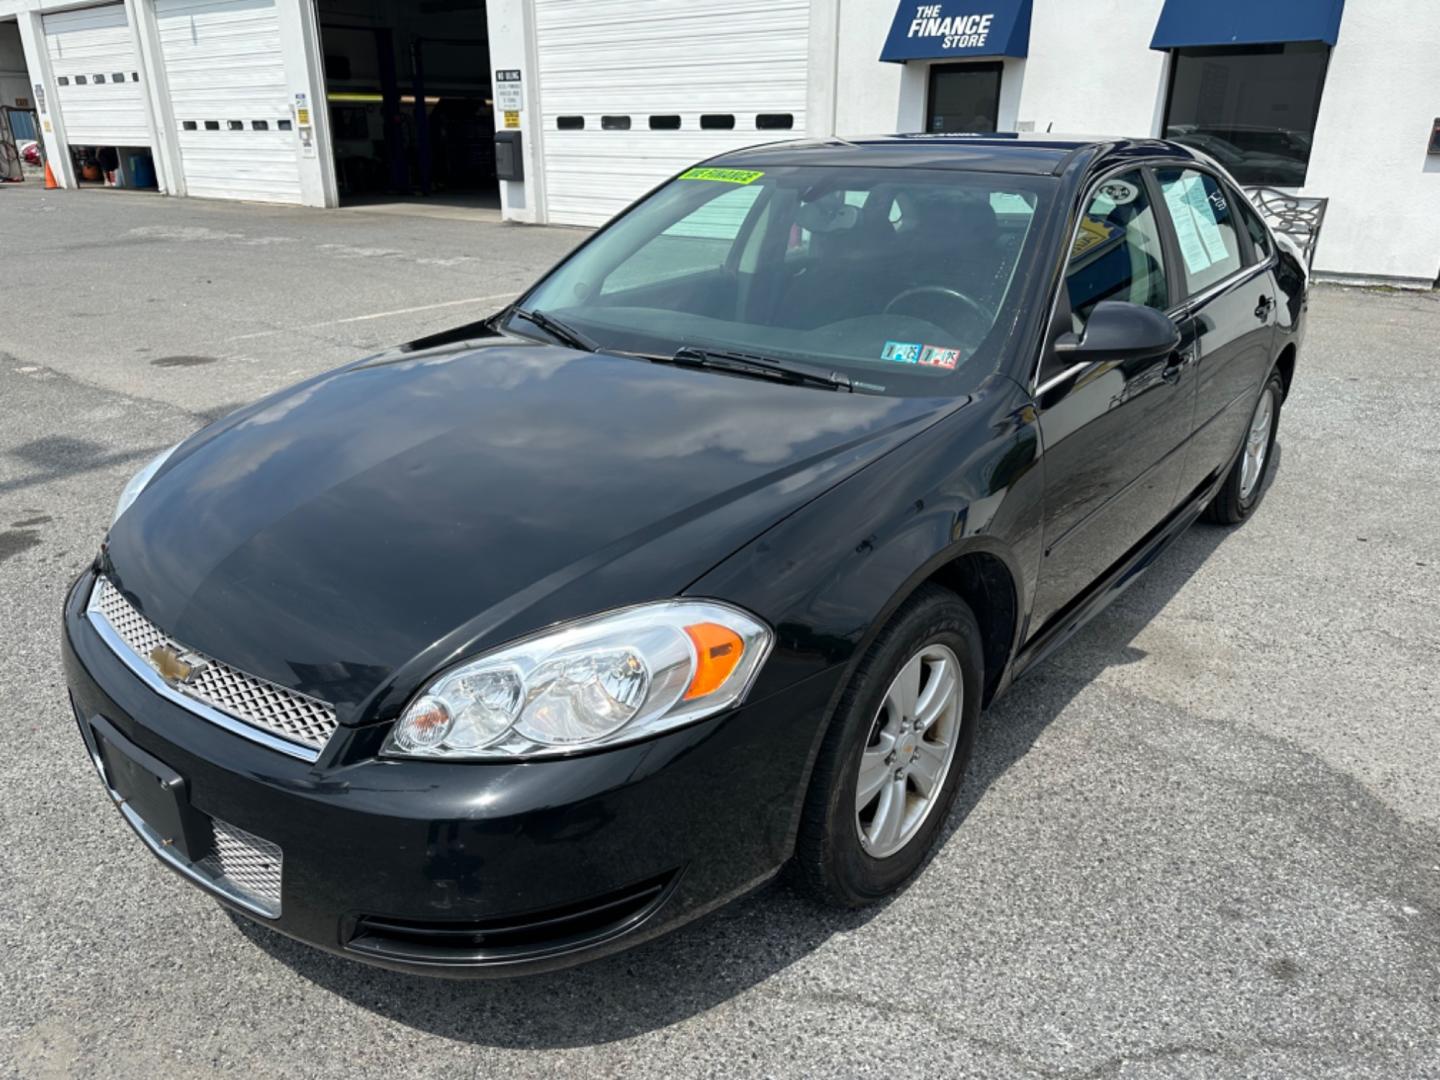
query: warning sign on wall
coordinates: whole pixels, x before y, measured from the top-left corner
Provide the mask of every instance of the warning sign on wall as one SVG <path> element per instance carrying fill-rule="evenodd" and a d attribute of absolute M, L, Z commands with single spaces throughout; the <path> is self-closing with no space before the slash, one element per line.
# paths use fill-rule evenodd
<path fill-rule="evenodd" d="M 495 71 L 494 91 L 496 107 L 505 112 L 518 112 L 523 110 L 523 84 L 520 69 L 500 69 Z"/>

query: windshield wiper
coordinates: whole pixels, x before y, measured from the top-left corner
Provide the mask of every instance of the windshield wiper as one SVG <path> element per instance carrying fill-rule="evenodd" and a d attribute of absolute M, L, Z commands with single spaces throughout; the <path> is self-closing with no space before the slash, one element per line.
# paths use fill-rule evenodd
<path fill-rule="evenodd" d="M 706 368 L 755 377 L 766 378 L 798 385 L 810 385 L 838 391 L 853 392 L 852 380 L 836 371 L 739 351 L 687 345 L 678 350 L 669 361 L 677 365 Z"/>
<path fill-rule="evenodd" d="M 512 310 L 513 315 L 523 318 L 542 329 L 564 345 L 587 352 L 597 352 L 600 348 L 599 344 L 585 334 L 552 315 L 536 309 L 529 310 L 515 306 Z"/>

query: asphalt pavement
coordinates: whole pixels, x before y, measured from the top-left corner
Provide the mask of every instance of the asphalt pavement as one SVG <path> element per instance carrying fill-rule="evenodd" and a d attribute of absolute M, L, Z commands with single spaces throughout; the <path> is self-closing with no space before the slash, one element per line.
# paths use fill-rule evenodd
<path fill-rule="evenodd" d="M 1440 1077 L 1440 436 L 1440 295 L 1317 287 L 1309 341 L 1282 422 L 1273 484 L 1255 518 L 1236 530 L 1196 525 L 1122 600 L 989 711 L 944 847 L 914 884 L 890 903 L 850 916 L 819 909 L 780 882 L 664 939 L 578 970 L 505 983 L 448 983 L 381 972 L 320 953 L 235 917 L 157 864 L 110 807 L 73 728 L 57 652 L 62 591 L 93 555 L 124 480 L 153 453 L 239 404 L 383 345 L 489 314 L 585 235 L 576 231 L 384 214 L 278 209 L 100 191 L 44 193 L 30 186 L 0 190 L 0 716 L 10 737 L 0 760 L 0 1076 L 918 1077 Z"/>

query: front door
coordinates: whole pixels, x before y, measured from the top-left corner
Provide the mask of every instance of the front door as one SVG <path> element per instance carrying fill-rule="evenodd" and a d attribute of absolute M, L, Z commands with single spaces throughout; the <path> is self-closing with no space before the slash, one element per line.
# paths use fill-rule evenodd
<path fill-rule="evenodd" d="M 934 133 L 961 132 L 993 132 L 997 131 L 1000 86 L 1003 64 L 996 62 L 935 65 L 930 70 L 927 104 L 926 132 Z"/>
<path fill-rule="evenodd" d="M 1171 512 L 1178 498 L 1186 443 L 1194 424 L 1193 331 L 1181 320 L 1182 345 L 1171 355 L 1124 362 L 1097 362 L 1048 381 L 1043 368 L 1038 396 L 1046 491 L 1044 554 L 1029 625 L 1036 631 L 1119 561 Z M 1081 336 L 1090 313 L 1100 301 L 1121 300 L 1169 312 L 1175 298 L 1150 183 L 1140 169 L 1104 179 L 1091 194 L 1075 236 L 1057 315 Z"/>

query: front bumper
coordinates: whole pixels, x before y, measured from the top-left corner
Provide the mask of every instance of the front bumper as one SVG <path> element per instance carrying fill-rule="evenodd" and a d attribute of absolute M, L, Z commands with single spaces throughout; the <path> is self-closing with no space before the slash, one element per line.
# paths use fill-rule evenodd
<path fill-rule="evenodd" d="M 238 910 L 290 936 L 327 950 L 400 970 L 459 976 L 514 974 L 567 966 L 636 944 L 703 913 L 771 876 L 789 856 L 804 781 L 836 675 L 827 673 L 729 713 L 643 743 L 568 759 L 514 764 L 382 760 L 373 756 L 376 730 L 341 728 L 318 763 L 296 760 L 209 723 L 147 687 L 103 642 L 83 612 L 94 578 L 87 572 L 72 587 L 65 606 L 63 648 L 71 701 L 93 757 L 98 729 L 178 778 L 186 815 L 199 836 L 181 859 L 124 803 L 120 810 L 161 859 Z M 284 857 L 277 904 L 267 908 L 202 872 L 212 823 L 278 846 Z"/>

